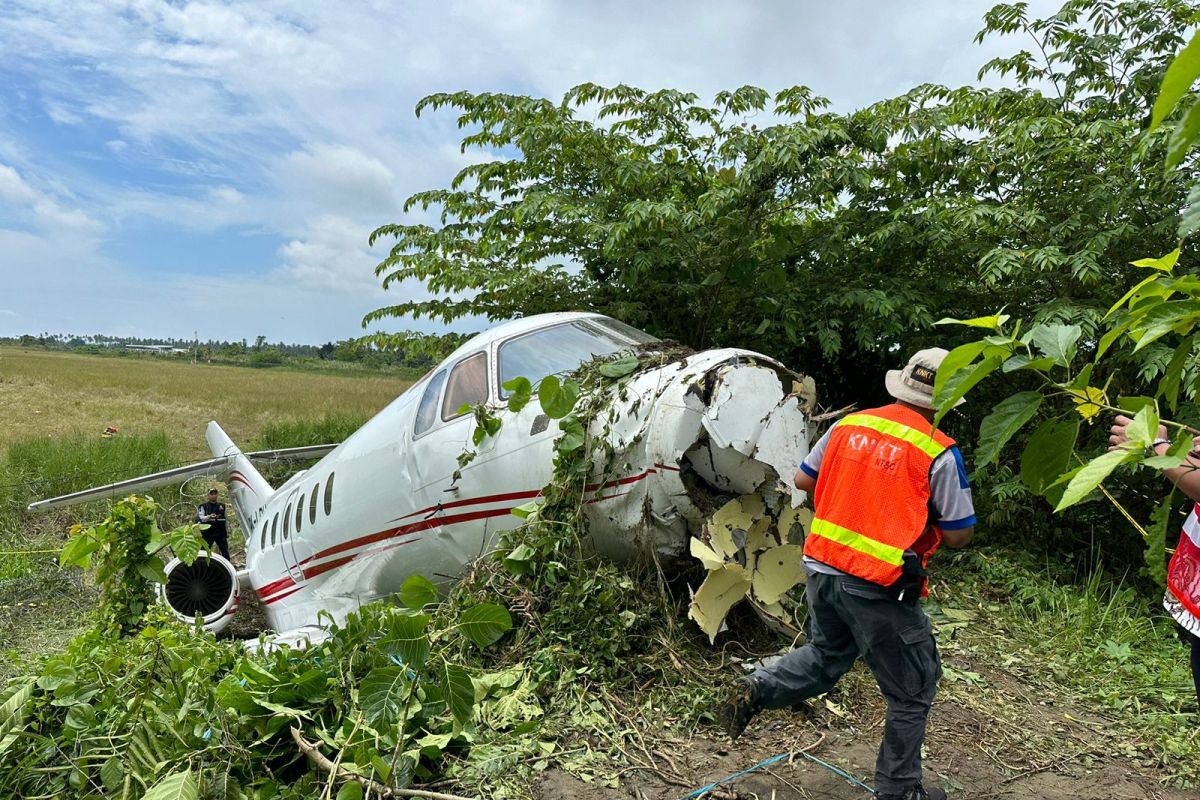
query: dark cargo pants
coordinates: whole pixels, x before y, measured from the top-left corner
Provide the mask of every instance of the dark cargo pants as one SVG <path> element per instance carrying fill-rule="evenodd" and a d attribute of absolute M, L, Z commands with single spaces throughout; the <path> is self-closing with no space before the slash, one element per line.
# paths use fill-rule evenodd
<path fill-rule="evenodd" d="M 807 643 L 753 674 L 757 702 L 764 708 L 784 708 L 829 691 L 861 655 L 871 670 L 887 703 L 885 730 L 876 765 L 876 793 L 900 794 L 921 781 L 921 750 L 929 712 L 942 671 L 929 620 L 917 603 L 900 603 L 880 591 L 881 587 L 850 576 L 813 574 L 808 577 L 809 630 Z"/>

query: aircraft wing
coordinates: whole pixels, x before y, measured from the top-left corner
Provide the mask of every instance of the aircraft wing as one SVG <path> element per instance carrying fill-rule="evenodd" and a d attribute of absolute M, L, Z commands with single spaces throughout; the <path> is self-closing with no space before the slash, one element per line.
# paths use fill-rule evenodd
<path fill-rule="evenodd" d="M 42 512 L 90 501 L 122 497 L 131 493 L 173 484 L 200 477 L 222 477 L 229 472 L 234 456 L 219 457 L 146 475 L 35 502 L 28 506 L 29 512 Z M 336 448 L 337 444 L 322 445 L 259 451 L 243 454 L 253 461 L 268 462 L 283 460 L 299 460 L 322 457 Z"/>

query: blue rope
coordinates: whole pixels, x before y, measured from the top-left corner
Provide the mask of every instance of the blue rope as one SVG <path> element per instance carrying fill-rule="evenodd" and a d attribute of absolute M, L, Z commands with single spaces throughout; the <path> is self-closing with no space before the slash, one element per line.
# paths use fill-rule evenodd
<path fill-rule="evenodd" d="M 747 769 L 737 772 L 683 796 L 678 800 L 691 800 L 755 771 L 768 767 L 792 756 L 793 752 L 786 752 L 767 759 Z M 821 766 L 854 785 L 865 790 L 872 795 L 876 794 L 871 787 L 849 773 L 802 750 L 798 750 L 793 753 L 799 755 L 806 759 Z"/>

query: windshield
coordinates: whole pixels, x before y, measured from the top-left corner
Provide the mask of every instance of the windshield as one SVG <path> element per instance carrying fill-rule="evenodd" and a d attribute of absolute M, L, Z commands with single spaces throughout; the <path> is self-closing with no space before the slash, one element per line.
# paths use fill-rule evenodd
<path fill-rule="evenodd" d="M 597 356 L 607 355 L 657 341 L 656 338 L 615 320 L 595 318 L 566 323 L 524 334 L 501 344 L 498 351 L 499 365 L 499 379 L 502 384 L 514 378 L 524 376 L 535 384 L 548 375 L 570 371 Z"/>

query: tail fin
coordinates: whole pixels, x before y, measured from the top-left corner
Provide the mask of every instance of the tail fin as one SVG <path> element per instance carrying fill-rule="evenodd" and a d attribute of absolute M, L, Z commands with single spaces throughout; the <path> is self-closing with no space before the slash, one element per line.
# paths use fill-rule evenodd
<path fill-rule="evenodd" d="M 228 480 L 231 498 L 244 529 L 249 530 L 256 518 L 257 514 L 275 491 L 252 464 L 250 460 L 232 441 L 215 421 L 210 421 L 205 435 L 213 456 L 230 458 Z"/>

